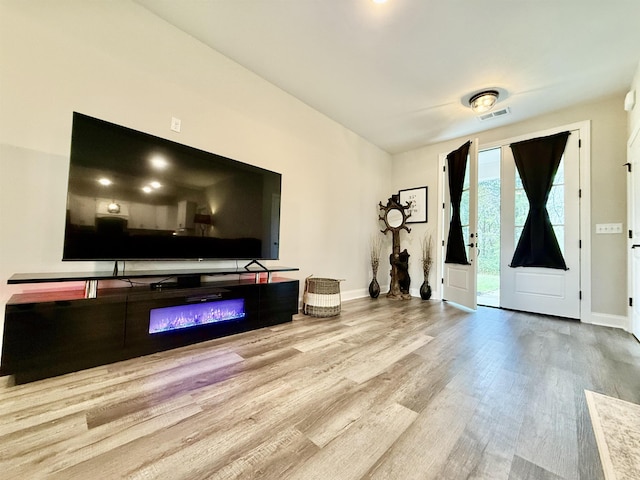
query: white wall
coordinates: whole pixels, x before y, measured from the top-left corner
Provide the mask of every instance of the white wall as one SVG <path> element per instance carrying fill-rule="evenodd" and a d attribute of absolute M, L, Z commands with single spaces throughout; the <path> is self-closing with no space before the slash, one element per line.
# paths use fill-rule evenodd
<path fill-rule="evenodd" d="M 626 239 L 625 235 L 595 235 L 595 223 L 622 223 L 626 232 L 626 171 L 623 165 L 626 161 L 626 143 L 627 121 L 623 106 L 623 95 L 617 95 L 600 101 L 560 111 L 506 127 L 488 130 L 477 135 L 428 146 L 394 156 L 393 189 L 402 189 L 422 185 L 429 185 L 429 224 L 413 225 L 412 234 L 403 237 L 402 242 L 412 255 L 411 264 L 412 287 L 418 288 L 422 278 L 420 266 L 420 241 L 426 228 L 435 229 L 442 193 L 437 191 L 439 175 L 438 156 L 456 149 L 467 140 L 477 136 L 480 145 L 492 143 L 526 134 L 587 120 L 591 120 L 591 269 L 592 273 L 591 312 L 612 316 L 626 316 L 627 293 L 626 282 Z"/>
<path fill-rule="evenodd" d="M 280 261 L 271 263 L 301 268 L 298 274 L 286 275 L 302 279 L 310 274 L 345 279 L 341 287 L 346 296 L 364 294 L 370 279 L 368 249 L 370 235 L 377 230 L 377 202 L 386 198 L 392 166 L 390 155 L 233 62 L 129 1 L 89 2 L 82 0 L 59 1 L 0 2 L 0 226 L 0 303 L 4 304 L 11 294 L 34 287 L 5 285 L 8 277 L 18 272 L 111 270 L 111 263 L 61 262 L 72 111 L 76 111 L 283 173 Z M 169 128 L 172 115 L 182 120 L 182 133 L 173 133 Z M 150 267 L 126 263 L 129 269 Z"/>
<path fill-rule="evenodd" d="M 636 100 L 634 108 L 628 113 L 628 120 L 629 127 L 628 132 L 630 137 L 640 126 L 640 64 L 639 62 L 630 90 L 635 90 L 635 98 Z"/>

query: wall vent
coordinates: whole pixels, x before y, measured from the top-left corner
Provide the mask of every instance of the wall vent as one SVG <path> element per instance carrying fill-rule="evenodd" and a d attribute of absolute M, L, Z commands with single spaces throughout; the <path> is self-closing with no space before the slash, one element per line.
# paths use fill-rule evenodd
<path fill-rule="evenodd" d="M 500 117 L 506 115 L 510 113 L 510 111 L 508 107 L 476 117 L 481 121 L 484 121 L 493 118 Z"/>

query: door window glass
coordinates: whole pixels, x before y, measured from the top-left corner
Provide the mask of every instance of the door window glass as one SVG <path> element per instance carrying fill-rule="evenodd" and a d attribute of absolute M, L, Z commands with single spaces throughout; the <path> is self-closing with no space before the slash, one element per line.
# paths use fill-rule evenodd
<path fill-rule="evenodd" d="M 471 258 L 470 253 L 470 248 L 467 243 L 470 243 L 470 230 L 469 232 L 470 218 L 469 214 L 470 208 L 470 170 L 469 158 L 468 156 L 465 174 L 463 192 L 462 192 L 460 208 L 460 216 L 464 241 L 465 239 L 465 248 L 467 259 Z"/>

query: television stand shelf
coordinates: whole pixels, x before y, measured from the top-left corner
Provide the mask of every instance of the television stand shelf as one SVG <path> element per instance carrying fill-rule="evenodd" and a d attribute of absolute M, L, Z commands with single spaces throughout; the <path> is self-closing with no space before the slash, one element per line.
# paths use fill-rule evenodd
<path fill-rule="evenodd" d="M 114 277 L 118 279 L 165 277 L 197 274 L 207 276 L 239 274 L 237 278 L 202 283 L 198 286 L 187 288 L 177 287 L 152 290 L 148 287 L 110 288 L 97 289 L 95 298 L 86 298 L 82 289 L 29 292 L 12 295 L 6 306 L 0 373 L 14 375 L 15 384 L 24 383 L 153 353 L 259 328 L 291 321 L 298 308 L 299 281 L 277 277 L 265 279 L 257 275 L 265 271 L 247 271 L 243 269 L 208 269 L 204 270 L 132 272 Z M 114 279 L 111 274 L 97 273 L 68 274 L 22 274 L 11 277 L 10 284 L 80 281 Z M 297 271 L 295 267 L 270 268 L 268 272 Z"/>
<path fill-rule="evenodd" d="M 208 268 L 177 270 L 135 270 L 127 272 L 123 271 L 116 273 L 107 271 L 87 272 L 55 272 L 33 273 L 16 273 L 8 279 L 7 284 L 23 284 L 52 283 L 82 281 L 86 283 L 85 294 L 86 298 L 94 298 L 97 293 L 97 281 L 104 280 L 125 280 L 149 278 L 176 278 L 179 285 L 183 278 L 185 287 L 197 286 L 192 279 L 197 276 L 199 285 L 201 277 L 233 275 L 243 275 L 254 274 L 257 283 L 261 274 L 266 273 L 268 282 L 270 282 L 273 273 L 298 271 L 298 268 L 282 266 L 264 267 L 260 264 L 260 268 L 248 266 L 259 262 L 253 262 L 244 267 Z M 155 285 L 160 285 L 158 281 Z"/>

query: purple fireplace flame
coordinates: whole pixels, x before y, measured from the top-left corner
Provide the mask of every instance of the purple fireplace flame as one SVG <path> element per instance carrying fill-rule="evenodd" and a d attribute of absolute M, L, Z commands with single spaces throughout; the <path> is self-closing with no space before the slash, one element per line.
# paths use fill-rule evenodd
<path fill-rule="evenodd" d="M 151 334 L 215 323 L 224 322 L 244 318 L 246 315 L 244 308 L 244 299 L 230 299 L 203 303 L 183 305 L 153 309 L 150 310 L 150 314 L 149 333 Z"/>

